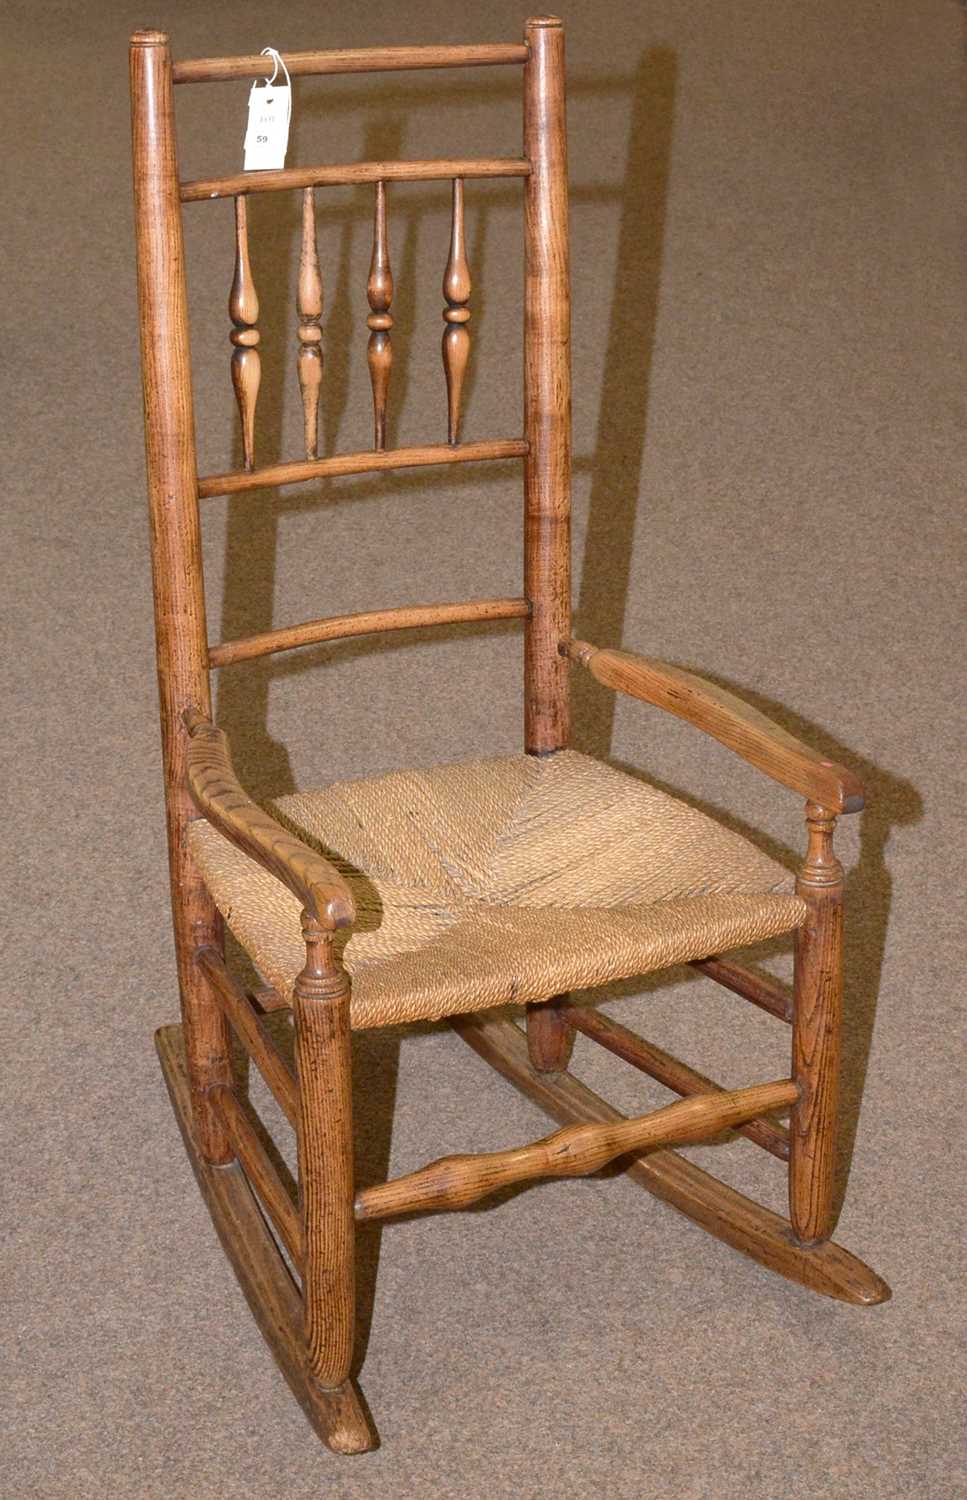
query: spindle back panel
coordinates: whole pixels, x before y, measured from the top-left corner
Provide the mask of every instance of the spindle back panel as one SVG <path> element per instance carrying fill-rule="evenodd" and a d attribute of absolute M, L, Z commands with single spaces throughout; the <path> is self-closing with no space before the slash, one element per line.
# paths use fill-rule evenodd
<path fill-rule="evenodd" d="M 172 688 L 162 713 L 207 708 L 209 670 L 232 662 L 341 635 L 464 619 L 525 618 L 525 747 L 538 754 L 564 746 L 568 737 L 567 665 L 558 648 L 569 636 L 570 405 L 567 202 L 563 28 L 553 17 L 528 20 L 523 45 L 372 49 L 284 54 L 290 75 L 489 65 L 521 65 L 525 143 L 520 158 L 364 162 L 288 168 L 193 181 L 178 180 L 173 85 L 268 76 L 274 64 L 267 56 L 172 61 L 162 32 L 136 32 L 131 43 L 132 110 L 149 490 L 152 508 L 159 670 Z M 210 496 L 330 475 L 520 457 L 524 466 L 525 570 L 521 597 L 386 610 L 315 620 L 244 641 L 208 644 L 200 563 L 198 500 Z M 525 289 L 523 431 L 465 445 L 460 436 L 465 377 L 472 354 L 473 283 L 465 230 L 465 196 L 474 179 L 519 178 L 523 182 Z M 412 448 L 387 449 L 387 412 L 392 401 L 394 282 L 390 183 L 447 179 L 451 184 L 449 243 L 441 246 L 441 428 L 438 439 Z M 319 258 L 316 229 L 319 196 L 330 184 L 371 184 L 373 200 L 372 252 L 366 290 L 367 359 L 372 393 L 372 449 L 319 457 L 319 409 L 325 373 L 325 274 Z M 234 249 L 228 281 L 230 372 L 240 423 L 242 468 L 223 474 L 198 475 L 193 427 L 181 215 L 193 205 L 227 197 L 234 199 Z M 297 336 L 290 356 L 302 403 L 303 452 L 286 461 L 258 467 L 258 403 L 262 372 L 258 293 L 250 244 L 249 197 L 262 191 L 299 194 L 302 233 L 296 294 Z"/>

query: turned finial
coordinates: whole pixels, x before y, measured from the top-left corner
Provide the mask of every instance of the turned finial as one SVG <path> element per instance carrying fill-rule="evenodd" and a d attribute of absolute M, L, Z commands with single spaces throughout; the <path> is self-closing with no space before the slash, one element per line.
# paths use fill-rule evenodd
<path fill-rule="evenodd" d="M 306 946 L 306 964 L 295 979 L 294 992 L 300 999 L 322 1001 L 344 997 L 349 989 L 345 972 L 334 956 L 333 949 L 334 932 L 328 930 L 307 910 L 303 910 L 301 919 L 303 940 Z"/>
<path fill-rule="evenodd" d="M 843 868 L 833 849 L 833 837 L 837 819 L 832 811 L 812 801 L 806 802 L 807 849 L 798 877 L 800 885 L 817 888 L 840 884 L 843 877 Z"/>

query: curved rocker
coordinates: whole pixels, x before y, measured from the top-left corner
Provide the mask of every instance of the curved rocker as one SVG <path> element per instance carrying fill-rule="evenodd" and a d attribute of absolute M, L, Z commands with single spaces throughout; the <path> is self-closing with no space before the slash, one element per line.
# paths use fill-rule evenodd
<path fill-rule="evenodd" d="M 334 1453 L 349 1454 L 365 1452 L 378 1446 L 378 1440 L 355 1384 L 349 1380 L 333 1391 L 322 1389 L 306 1378 L 301 1297 L 238 1162 L 222 1166 L 208 1165 L 198 1153 L 191 1135 L 191 1107 L 182 1026 L 175 1024 L 158 1029 L 155 1040 L 167 1088 L 191 1165 L 222 1245 L 259 1328 L 277 1364 L 317 1435 Z"/>

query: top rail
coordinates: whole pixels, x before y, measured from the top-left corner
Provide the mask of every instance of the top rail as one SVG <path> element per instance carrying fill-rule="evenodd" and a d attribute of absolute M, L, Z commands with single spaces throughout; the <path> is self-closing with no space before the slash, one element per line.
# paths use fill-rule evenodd
<path fill-rule="evenodd" d="M 523 44 L 424 46 L 354 49 L 284 53 L 283 58 L 290 75 L 315 75 L 482 66 L 526 63 L 529 49 Z M 174 84 L 268 77 L 275 66 L 271 57 L 262 55 L 190 59 L 174 62 L 172 75 Z"/>

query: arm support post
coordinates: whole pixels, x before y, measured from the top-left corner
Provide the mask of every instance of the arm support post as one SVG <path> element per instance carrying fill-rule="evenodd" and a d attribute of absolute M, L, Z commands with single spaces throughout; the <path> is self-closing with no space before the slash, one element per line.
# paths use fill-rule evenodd
<path fill-rule="evenodd" d="M 323 1389 L 337 1388 L 348 1378 L 353 1346 L 355 1310 L 352 1102 L 349 1007 L 350 987 L 346 974 L 332 956 L 332 938 L 307 911 L 302 924 L 308 959 L 294 986 L 297 1070 L 299 1083 L 298 1169 L 302 1222 L 304 1318 L 308 1379 Z"/>
<path fill-rule="evenodd" d="M 792 1074 L 800 1093 L 790 1119 L 789 1215 L 800 1244 L 812 1245 L 827 1239 L 832 1231 L 838 1084 L 842 1006 L 843 870 L 831 847 L 836 818 L 828 809 L 809 801 L 806 806 L 808 849 L 797 880 L 797 892 L 809 908 L 805 924 L 797 930 L 795 952 Z"/>

